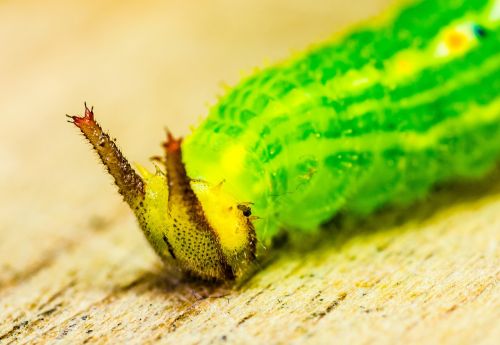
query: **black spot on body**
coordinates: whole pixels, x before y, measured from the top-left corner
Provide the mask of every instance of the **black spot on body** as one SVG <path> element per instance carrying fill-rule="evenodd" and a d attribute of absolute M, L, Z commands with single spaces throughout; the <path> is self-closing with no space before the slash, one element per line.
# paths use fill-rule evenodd
<path fill-rule="evenodd" d="M 487 33 L 486 29 L 482 26 L 477 24 L 473 27 L 474 34 L 479 38 L 483 38 L 486 37 Z"/>

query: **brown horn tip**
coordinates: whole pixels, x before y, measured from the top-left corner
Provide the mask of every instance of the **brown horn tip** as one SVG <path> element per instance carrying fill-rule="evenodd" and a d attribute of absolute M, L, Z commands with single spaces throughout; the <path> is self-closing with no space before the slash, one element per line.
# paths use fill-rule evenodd
<path fill-rule="evenodd" d="M 167 139 L 164 143 L 163 146 L 169 154 L 170 153 L 180 151 L 181 141 L 182 143 L 182 138 L 180 138 L 176 139 L 170 131 L 171 130 L 166 129 Z"/>
<path fill-rule="evenodd" d="M 71 122 L 73 123 L 79 128 L 83 125 L 88 125 L 95 124 L 93 109 L 93 105 L 90 109 L 87 105 L 85 101 L 84 105 L 85 107 L 85 112 L 84 116 L 74 116 L 66 115 L 67 117 L 71 119 L 70 123 Z"/>

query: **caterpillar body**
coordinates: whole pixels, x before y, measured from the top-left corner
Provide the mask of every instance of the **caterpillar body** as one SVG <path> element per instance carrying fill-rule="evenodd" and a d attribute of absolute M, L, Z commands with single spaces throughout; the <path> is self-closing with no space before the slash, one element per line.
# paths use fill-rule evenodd
<path fill-rule="evenodd" d="M 341 210 L 365 215 L 386 204 L 404 204 L 423 197 L 434 184 L 454 179 L 479 177 L 493 167 L 500 157 L 500 0 L 415 0 L 409 1 L 374 20 L 246 78 L 226 94 L 211 110 L 204 122 L 181 142 L 170 135 L 165 143 L 165 168 L 152 173 L 138 165 L 139 174 L 134 171 L 109 137 L 95 121 L 92 110 L 86 108 L 85 117 L 70 117 L 90 141 L 113 176 L 121 194 L 134 211 L 147 238 L 161 257 L 195 276 L 209 279 L 226 280 L 240 277 L 249 271 L 258 249 L 265 247 L 281 228 L 293 231 L 313 231 Z"/>

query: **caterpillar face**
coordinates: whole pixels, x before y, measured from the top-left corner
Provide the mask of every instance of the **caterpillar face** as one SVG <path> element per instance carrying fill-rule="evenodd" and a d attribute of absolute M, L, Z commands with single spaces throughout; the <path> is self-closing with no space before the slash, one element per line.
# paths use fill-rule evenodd
<path fill-rule="evenodd" d="M 211 185 L 206 181 L 192 180 L 187 176 L 182 160 L 181 141 L 174 139 L 170 133 L 164 145 L 166 156 L 166 175 L 159 168 L 154 175 L 142 167 L 138 167 L 139 175 L 134 171 L 113 142 L 95 121 L 93 111 L 87 108 L 84 117 L 72 116 L 71 120 L 82 132 L 91 143 L 114 178 L 121 194 L 134 211 L 147 238 L 161 258 L 174 264 L 190 274 L 207 279 L 224 280 L 233 280 L 243 275 L 254 260 L 256 240 L 255 231 L 250 217 L 251 211 L 247 203 L 239 203 L 224 191 L 224 184 Z"/>

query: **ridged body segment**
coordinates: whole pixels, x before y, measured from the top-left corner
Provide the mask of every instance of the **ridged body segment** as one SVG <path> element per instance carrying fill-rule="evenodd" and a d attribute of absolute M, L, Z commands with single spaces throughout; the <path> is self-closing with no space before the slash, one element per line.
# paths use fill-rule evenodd
<path fill-rule="evenodd" d="M 387 203 L 402 204 L 423 197 L 432 185 L 443 181 L 481 176 L 497 162 L 500 155 L 500 0 L 424 0 L 411 2 L 380 18 L 249 77 L 232 89 L 212 108 L 208 117 L 185 141 L 182 148 L 188 176 L 216 183 L 225 180 L 224 187 L 241 202 L 254 202 L 253 213 L 263 218 L 255 224 L 258 240 L 266 242 L 281 228 L 313 230 L 340 210 L 368 213 Z"/>

